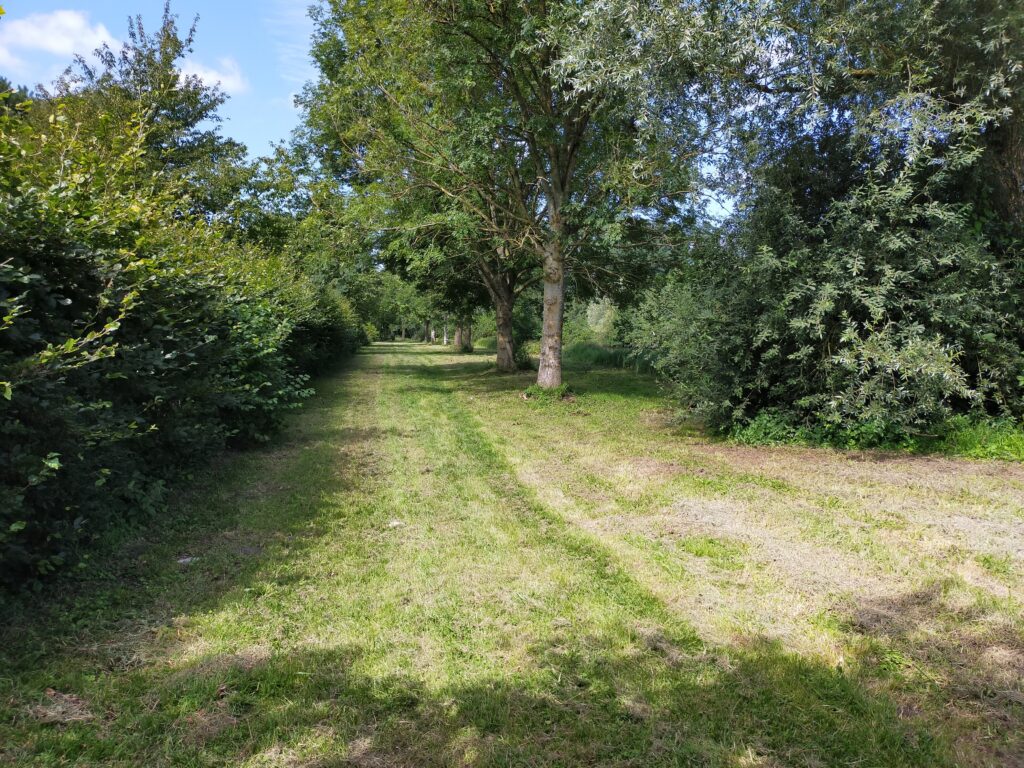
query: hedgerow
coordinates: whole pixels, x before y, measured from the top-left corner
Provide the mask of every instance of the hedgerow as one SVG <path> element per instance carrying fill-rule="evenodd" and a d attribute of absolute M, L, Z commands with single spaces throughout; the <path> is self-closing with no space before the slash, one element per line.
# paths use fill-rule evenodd
<path fill-rule="evenodd" d="M 305 275 L 286 255 L 230 239 L 208 220 L 185 212 L 186 189 L 151 171 L 145 163 L 147 114 L 138 114 L 103 144 L 65 116 L 57 103 L 43 129 L 18 114 L 0 115 L 0 445 L 0 582 L 28 583 L 73 561 L 81 546 L 110 526 L 138 522 L 162 509 L 169 481 L 184 466 L 226 445 L 264 442 L 279 425 L 283 414 L 309 393 L 309 374 L 360 343 L 362 324 L 335 288 Z"/>

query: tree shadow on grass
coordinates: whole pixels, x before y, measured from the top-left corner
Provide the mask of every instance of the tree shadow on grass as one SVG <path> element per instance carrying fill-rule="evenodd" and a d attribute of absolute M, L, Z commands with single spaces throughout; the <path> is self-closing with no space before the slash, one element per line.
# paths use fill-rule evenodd
<path fill-rule="evenodd" d="M 920 710 L 923 705 L 958 734 L 957 752 L 970 764 L 978 764 L 978 755 L 983 755 L 990 765 L 1024 766 L 1024 635 L 1019 627 L 1002 620 L 992 598 L 972 598 L 956 580 L 948 580 L 896 595 L 860 598 L 849 612 L 849 628 L 873 641 L 866 664 L 875 671 L 908 672 L 911 680 L 905 695 L 905 707 Z"/>
<path fill-rule="evenodd" d="M 276 441 L 265 447 L 223 454 L 196 477 L 190 488 L 183 478 L 165 514 L 127 532 L 113 532 L 96 546 L 77 573 L 62 573 L 38 595 L 8 595 L 0 605 L 0 668 L 17 675 L 43 671 L 42 660 L 67 648 L 82 646 L 111 650 L 113 661 L 97 657 L 97 666 L 118 665 L 118 658 L 171 624 L 176 616 L 215 608 L 286 563 L 298 562 L 327 532 L 328 521 L 323 518 L 326 498 L 361 488 L 372 489 L 379 480 L 377 444 L 395 430 L 346 427 L 324 414 L 337 408 L 340 398 L 351 408 L 370 408 L 369 393 L 349 391 L 346 377 L 318 381 L 322 391 L 308 402 Z"/>
<path fill-rule="evenodd" d="M 181 669 L 156 669 L 125 675 L 120 684 L 140 692 L 132 707 L 110 712 L 101 720 L 35 728 L 34 753 L 78 763 L 121 761 L 152 765 L 432 766 L 681 766 L 939 766 L 947 763 L 944 748 L 921 729 L 900 721 L 891 703 L 873 696 L 840 672 L 781 652 L 771 644 L 755 642 L 722 658 L 677 653 L 640 635 L 626 648 L 591 641 L 584 656 L 552 643 L 534 651 L 534 669 L 433 686 L 404 672 L 376 673 L 367 649 L 357 646 L 297 649 L 252 660 L 237 656 L 213 656 Z M 28 759 L 28 751 L 8 757 Z"/>

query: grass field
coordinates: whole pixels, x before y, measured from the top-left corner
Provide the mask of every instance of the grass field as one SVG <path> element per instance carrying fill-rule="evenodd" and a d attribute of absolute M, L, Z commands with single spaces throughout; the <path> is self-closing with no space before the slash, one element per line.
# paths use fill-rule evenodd
<path fill-rule="evenodd" d="M 522 397 L 530 377 L 498 376 L 487 357 L 410 344 L 377 344 L 364 351 L 349 370 L 320 382 L 317 395 L 271 448 L 227 457 L 183 494 L 168 521 L 96 558 L 91 577 L 6 606 L 0 637 L 0 763 L 14 765 L 231 766 L 1024 766 L 1024 465 L 794 448 L 755 448 L 708 441 L 671 425 L 654 383 L 625 370 L 572 374 L 575 396 L 563 402 Z"/>

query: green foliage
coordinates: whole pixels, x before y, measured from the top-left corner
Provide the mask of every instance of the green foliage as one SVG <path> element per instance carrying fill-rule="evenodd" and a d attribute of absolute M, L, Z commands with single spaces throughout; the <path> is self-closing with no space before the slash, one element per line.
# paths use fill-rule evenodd
<path fill-rule="evenodd" d="M 183 73 L 180 65 L 192 51 L 198 17 L 183 34 L 179 33 L 176 17 L 171 13 L 170 0 L 165 0 L 159 26 L 154 33 L 147 32 L 141 16 L 128 18 L 127 40 L 116 51 L 104 43 L 89 60 L 81 55 L 56 83 L 54 103 L 59 103 L 72 122 L 77 123 L 96 138 L 115 142 L 126 125 L 133 124 L 137 115 L 146 115 L 146 129 L 142 140 L 143 164 L 151 171 L 160 172 L 166 183 L 178 186 L 179 205 L 194 213 L 211 217 L 223 215 L 233 203 L 246 175 L 243 166 L 244 146 L 220 135 L 218 109 L 228 98 L 218 87 L 206 85 L 198 76 Z M 38 111 L 41 118 L 48 112 L 46 101 Z"/>
<path fill-rule="evenodd" d="M 477 351 L 493 353 L 497 350 L 497 338 L 493 335 L 474 338 L 474 347 Z"/>
<path fill-rule="evenodd" d="M 28 89 L 23 86 L 16 87 L 4 77 L 0 77 L 0 114 L 10 115 L 15 114 L 25 114 L 30 103 L 32 97 Z"/>
<path fill-rule="evenodd" d="M 617 347 L 608 347 L 592 342 L 576 342 L 566 346 L 563 352 L 563 362 L 567 368 L 586 369 L 597 367 L 609 367 L 620 368 L 630 366 L 633 362 L 633 357 L 628 349 Z"/>
<path fill-rule="evenodd" d="M 184 468 L 223 446 L 266 442 L 285 413 L 309 393 L 308 376 L 362 341 L 361 322 L 337 287 L 309 272 L 285 251 L 273 251 L 228 238 L 224 228 L 182 210 L 184 172 L 152 169 L 153 110 L 143 102 L 133 113 L 82 112 L 85 104 L 104 104 L 72 94 L 46 102 L 45 118 L 0 113 L 0 216 L 4 229 L 0 257 L 0 582 L 29 583 L 73 561 L 83 545 L 109 526 L 134 524 L 162 509 L 169 481 Z M 85 115 L 103 131 L 85 131 L 77 118 Z"/>
<path fill-rule="evenodd" d="M 966 456 L 979 459 L 994 459 L 1024 461 L 1024 427 L 1018 422 L 1006 419 L 980 419 L 963 416 L 958 416 L 951 419 L 938 430 L 938 436 L 923 442 L 924 448 L 954 455 Z"/>
<path fill-rule="evenodd" d="M 713 425 L 757 442 L 808 438 L 843 445 L 911 446 L 933 434 L 955 414 L 996 415 L 1018 419 L 1024 414 L 1021 295 L 1020 244 L 992 223 L 992 194 L 980 191 L 976 176 L 999 151 L 990 137 L 1013 123 L 1008 106 L 1018 98 L 1020 63 L 1002 46 L 1004 23 L 1016 12 L 994 13 L 992 28 L 981 30 L 972 11 L 955 3 L 941 3 L 950 14 L 939 21 L 931 4 L 901 7 L 899 24 L 822 7 L 814 22 L 794 21 L 793 33 L 821 52 L 822 79 L 815 90 L 805 91 L 804 75 L 777 66 L 774 97 L 758 99 L 759 124 L 751 126 L 736 212 L 726 224 L 698 237 L 673 276 L 650 293 L 630 321 L 629 339 L 670 381 L 679 402 L 706 415 Z M 839 79 L 848 61 L 873 51 L 906 50 L 907 58 L 891 63 L 882 52 L 871 67 Z M 992 42 L 993 57 L 943 58 L 963 35 L 981 50 Z M 848 60 L 824 49 L 831 32 L 841 28 Z"/>

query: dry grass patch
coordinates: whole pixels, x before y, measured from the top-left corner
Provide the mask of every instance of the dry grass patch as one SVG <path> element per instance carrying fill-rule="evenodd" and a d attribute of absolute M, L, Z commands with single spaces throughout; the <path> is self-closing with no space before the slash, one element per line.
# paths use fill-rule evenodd
<path fill-rule="evenodd" d="M 94 721 L 95 717 L 85 699 L 75 694 L 61 692 L 48 687 L 45 692 L 46 699 L 43 703 L 35 705 L 29 708 L 30 715 L 37 721 L 45 724 L 64 725 Z"/>

